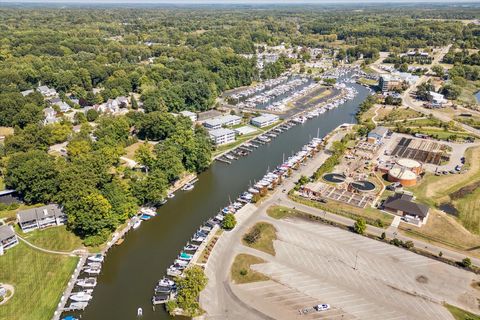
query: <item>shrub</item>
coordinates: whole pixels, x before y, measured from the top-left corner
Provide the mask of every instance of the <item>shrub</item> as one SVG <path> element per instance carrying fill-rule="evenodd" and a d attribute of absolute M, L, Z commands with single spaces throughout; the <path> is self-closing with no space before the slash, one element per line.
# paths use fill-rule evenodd
<path fill-rule="evenodd" d="M 466 268 L 470 268 L 472 265 L 471 259 L 467 257 L 463 259 L 460 264 L 464 267 Z"/>
<path fill-rule="evenodd" d="M 365 219 L 361 218 L 358 218 L 354 225 L 354 231 L 358 234 L 364 235 L 363 234 L 365 233 L 366 229 L 366 223 Z"/>
<path fill-rule="evenodd" d="M 223 221 L 222 222 L 222 228 L 226 230 L 230 230 L 234 228 L 237 222 L 235 217 L 233 214 L 229 213 L 230 214 L 226 214 Z"/>
<path fill-rule="evenodd" d="M 245 234 L 243 238 L 246 243 L 247 241 L 247 244 L 253 244 L 257 242 L 260 237 L 261 233 L 261 230 L 256 226 L 252 228 L 253 229 L 246 234 Z"/>
<path fill-rule="evenodd" d="M 381 237 L 382 240 L 386 239 L 386 233 L 384 232 L 382 232 Z"/>

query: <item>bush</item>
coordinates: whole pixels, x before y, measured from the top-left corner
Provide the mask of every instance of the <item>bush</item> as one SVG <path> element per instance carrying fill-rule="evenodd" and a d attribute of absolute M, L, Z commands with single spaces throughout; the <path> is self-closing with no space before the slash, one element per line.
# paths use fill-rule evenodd
<path fill-rule="evenodd" d="M 248 270 L 244 269 L 241 269 L 240 271 L 240 275 L 245 276 L 248 274 Z"/>
<path fill-rule="evenodd" d="M 363 234 L 365 233 L 366 229 L 366 223 L 365 219 L 361 218 L 358 218 L 354 225 L 354 231 L 358 234 L 364 235 Z"/>
<path fill-rule="evenodd" d="M 472 265 L 471 259 L 467 257 L 463 259 L 460 264 L 464 267 L 466 268 L 470 268 Z"/>
<path fill-rule="evenodd" d="M 234 228 L 237 222 L 235 217 L 233 214 L 229 213 L 230 214 L 226 214 L 223 221 L 222 222 L 222 228 L 226 230 L 230 230 Z"/>
<path fill-rule="evenodd" d="M 259 226 L 255 226 L 251 231 L 244 235 L 243 240 L 249 244 L 251 245 L 252 244 L 256 243 L 259 239 L 261 235 L 261 230 L 257 227 Z"/>
<path fill-rule="evenodd" d="M 382 232 L 381 237 L 382 240 L 385 240 L 386 238 L 386 233 L 384 232 Z"/>

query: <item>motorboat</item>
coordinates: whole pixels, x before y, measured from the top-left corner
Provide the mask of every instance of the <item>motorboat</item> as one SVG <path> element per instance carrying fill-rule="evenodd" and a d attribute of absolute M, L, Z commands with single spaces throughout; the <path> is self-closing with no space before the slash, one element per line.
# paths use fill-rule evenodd
<path fill-rule="evenodd" d="M 140 306 L 137 310 L 137 316 L 139 317 L 143 315 L 143 310 Z"/>
<path fill-rule="evenodd" d="M 160 279 L 157 283 L 157 286 L 162 286 L 171 287 L 175 285 L 175 282 L 173 280 L 163 277 L 165 278 Z"/>
<path fill-rule="evenodd" d="M 169 293 L 173 290 L 171 286 L 156 286 L 154 290 L 156 294 L 159 293 Z"/>
<path fill-rule="evenodd" d="M 87 302 L 91 300 L 93 298 L 91 294 L 84 291 L 80 291 L 82 292 L 78 292 L 71 295 L 70 298 L 72 301 L 81 302 Z"/>
<path fill-rule="evenodd" d="M 90 274 L 100 274 L 101 270 L 101 268 L 95 267 L 88 267 L 84 269 L 84 272 Z"/>
<path fill-rule="evenodd" d="M 184 260 L 177 259 L 174 261 L 175 265 L 176 265 L 184 267 L 188 266 L 189 262 Z"/>
<path fill-rule="evenodd" d="M 185 253 L 186 252 L 181 252 L 180 256 L 179 254 L 179 259 L 187 261 L 190 261 L 193 257 L 193 255 Z"/>
<path fill-rule="evenodd" d="M 86 278 L 77 280 L 76 284 L 79 286 L 87 288 L 91 288 L 95 287 L 97 283 L 97 279 L 93 277 L 90 277 Z"/>
<path fill-rule="evenodd" d="M 136 229 L 141 226 L 142 221 L 143 220 L 139 219 L 135 221 L 132 227 L 134 228 L 132 229 Z"/>
<path fill-rule="evenodd" d="M 81 310 L 85 309 L 88 305 L 88 302 L 73 302 L 69 305 L 68 309 L 73 310 Z M 68 320 L 68 317 L 64 319 L 67 320 Z"/>
<path fill-rule="evenodd" d="M 142 214 L 140 217 L 140 219 L 146 221 L 151 219 L 153 217 L 147 214 Z"/>
<path fill-rule="evenodd" d="M 93 262 L 103 262 L 104 260 L 104 256 L 101 254 L 95 254 L 97 255 L 90 256 L 86 259 Z"/>
<path fill-rule="evenodd" d="M 189 183 L 185 185 L 181 188 L 181 190 L 186 191 L 192 190 L 194 187 L 194 185 L 190 183 Z"/>
<path fill-rule="evenodd" d="M 160 294 L 153 296 L 152 301 L 153 305 L 165 303 L 169 300 L 170 296 L 169 294 Z"/>
<path fill-rule="evenodd" d="M 180 276 L 182 275 L 182 271 L 177 268 L 176 267 L 172 265 L 173 266 L 170 266 L 167 270 L 167 275 L 170 276 L 174 277 L 176 276 Z"/>
<path fill-rule="evenodd" d="M 79 320 L 79 319 L 72 316 L 67 316 L 61 319 L 62 320 Z"/>
<path fill-rule="evenodd" d="M 175 197 L 175 194 L 173 193 L 169 193 L 167 196 L 168 199 L 171 199 Z"/>
<path fill-rule="evenodd" d="M 184 247 L 185 252 L 186 251 L 196 251 L 199 247 L 198 245 L 188 244 Z"/>
<path fill-rule="evenodd" d="M 101 268 L 101 263 L 99 262 L 89 262 L 86 264 L 90 267 L 95 268 Z"/>

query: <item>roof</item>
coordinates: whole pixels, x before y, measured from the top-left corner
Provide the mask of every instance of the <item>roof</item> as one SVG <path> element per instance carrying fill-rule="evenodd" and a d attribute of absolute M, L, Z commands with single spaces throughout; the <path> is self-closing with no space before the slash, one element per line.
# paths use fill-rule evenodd
<path fill-rule="evenodd" d="M 210 136 L 213 137 L 219 137 L 230 134 L 234 134 L 236 133 L 232 130 L 223 128 L 218 128 L 220 129 L 217 129 L 209 131 Z"/>
<path fill-rule="evenodd" d="M 253 121 L 259 122 L 262 123 L 262 122 L 275 121 L 279 119 L 279 116 L 272 114 L 261 114 L 263 115 L 250 119 Z"/>
<path fill-rule="evenodd" d="M 220 126 L 230 122 L 233 121 L 241 120 L 241 117 L 234 115 L 223 115 L 225 116 L 221 116 L 206 120 L 205 123 L 212 127 L 220 125 Z"/>
<path fill-rule="evenodd" d="M 15 233 L 12 226 L 7 225 L 3 225 L 1 226 L 0 227 L 0 241 L 3 240 L 7 239 L 15 235 Z"/>
<path fill-rule="evenodd" d="M 35 220 L 39 220 L 48 217 L 60 217 L 65 215 L 57 204 L 51 204 L 44 206 L 24 210 L 17 212 L 17 216 L 19 223 Z"/>
<path fill-rule="evenodd" d="M 410 168 L 416 168 L 421 167 L 421 165 L 418 161 L 411 159 L 405 158 L 401 158 L 396 161 L 396 163 L 399 165 L 403 167 Z"/>
<path fill-rule="evenodd" d="M 257 130 L 256 128 L 249 126 L 241 126 L 243 127 L 236 128 L 233 130 L 239 134 L 243 135 L 244 134 L 248 134 L 256 132 Z"/>
<path fill-rule="evenodd" d="M 198 119 L 201 121 L 212 118 L 216 116 L 218 116 L 222 114 L 220 111 L 214 110 L 207 110 L 209 111 L 202 112 L 198 114 Z"/>
<path fill-rule="evenodd" d="M 415 180 L 417 179 L 417 175 L 413 172 L 412 171 L 401 167 L 396 166 L 389 170 L 388 174 L 393 177 L 398 179 L 405 180 Z"/>
<path fill-rule="evenodd" d="M 424 218 L 428 215 L 429 207 L 423 204 L 420 204 L 412 201 L 414 196 L 398 193 L 386 199 L 383 205 L 386 209 L 399 210 L 407 214 Z"/>
<path fill-rule="evenodd" d="M 386 135 L 388 132 L 388 128 L 382 126 L 378 126 L 371 131 L 370 131 L 369 135 L 372 134 L 376 134 L 382 136 Z"/>
<path fill-rule="evenodd" d="M 196 113 L 186 110 L 185 111 L 181 111 L 180 114 L 182 114 L 182 115 L 187 117 L 196 116 Z"/>

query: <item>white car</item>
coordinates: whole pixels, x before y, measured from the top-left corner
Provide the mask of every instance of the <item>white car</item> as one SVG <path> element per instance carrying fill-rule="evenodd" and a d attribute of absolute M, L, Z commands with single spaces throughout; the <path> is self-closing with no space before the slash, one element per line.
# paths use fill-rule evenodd
<path fill-rule="evenodd" d="M 326 311 L 330 309 L 330 305 L 328 304 L 320 304 L 313 307 L 316 311 Z"/>

